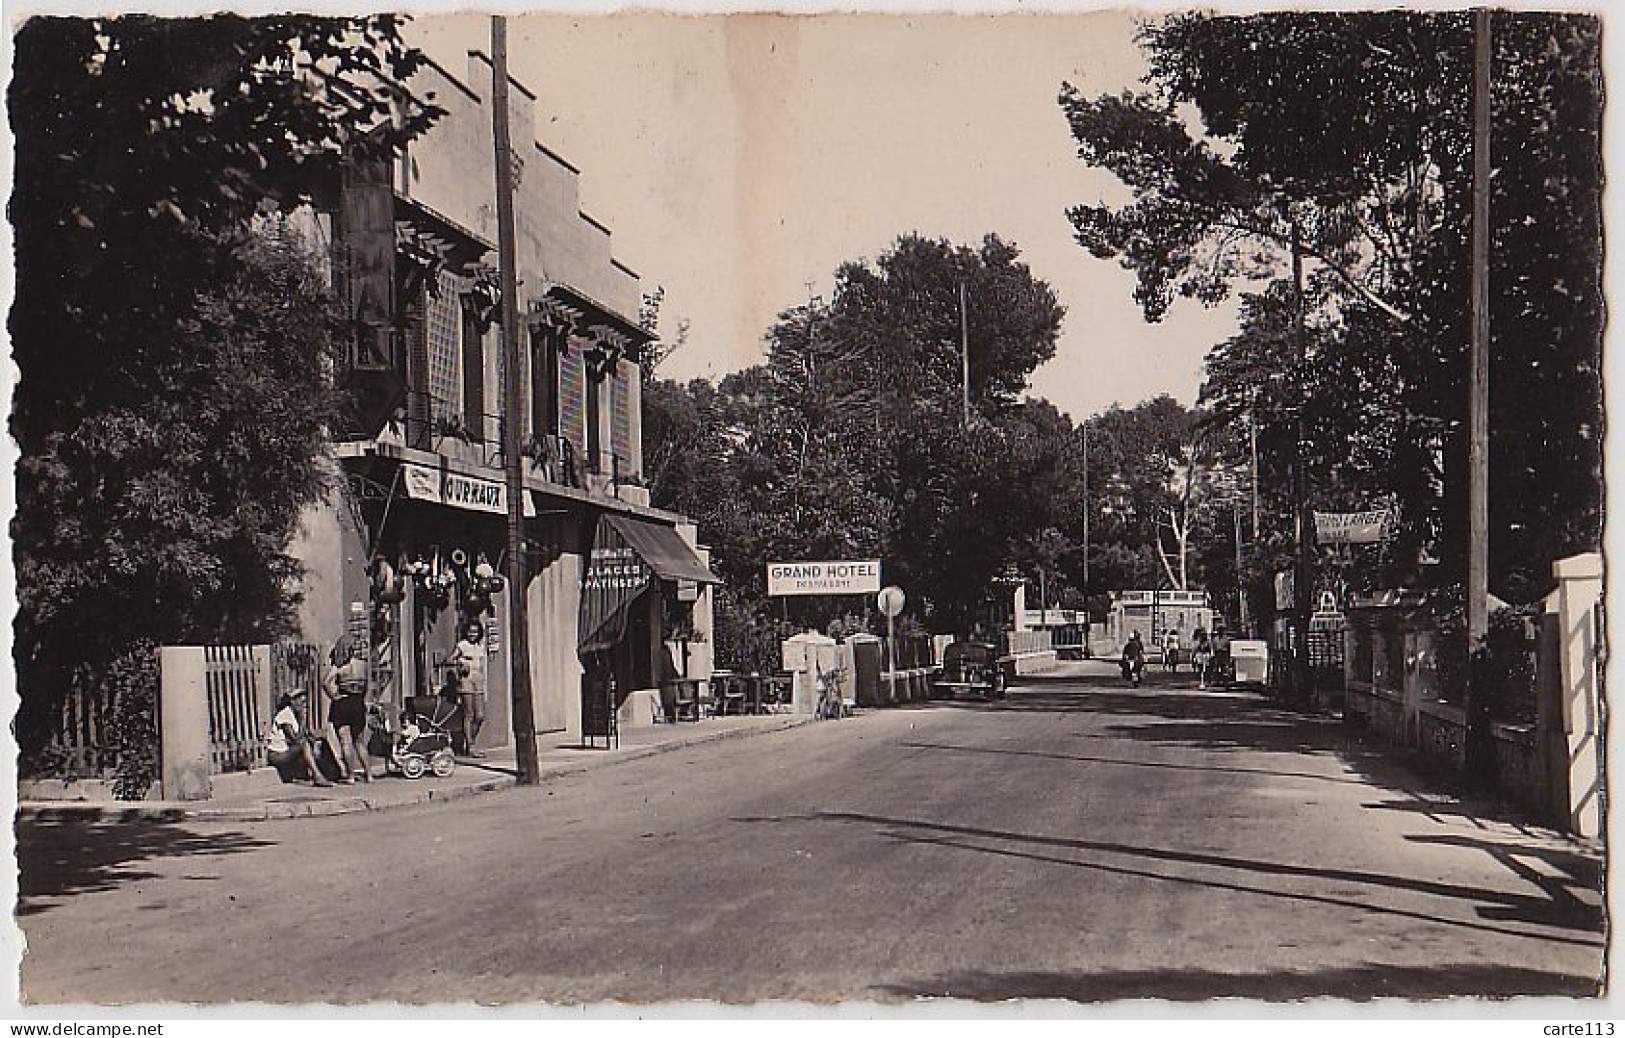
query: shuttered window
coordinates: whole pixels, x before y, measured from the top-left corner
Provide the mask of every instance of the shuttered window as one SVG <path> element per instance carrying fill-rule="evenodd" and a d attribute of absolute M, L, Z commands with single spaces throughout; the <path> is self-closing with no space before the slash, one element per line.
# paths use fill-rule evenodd
<path fill-rule="evenodd" d="M 568 351 L 561 359 L 560 368 L 561 432 L 575 447 L 579 457 L 585 459 L 587 444 L 585 420 L 586 416 L 585 395 L 586 377 L 580 341 L 573 341 Z"/>
<path fill-rule="evenodd" d="M 629 365 L 621 365 L 612 381 L 612 451 L 619 460 L 619 466 L 624 473 L 632 469 L 632 431 L 631 396 L 629 378 L 637 376 L 637 367 Z"/>
<path fill-rule="evenodd" d="M 427 389 L 431 419 L 437 423 L 447 422 L 459 415 L 459 356 L 460 306 L 451 275 L 440 270 L 435 291 L 426 295 L 427 330 Z"/>
<path fill-rule="evenodd" d="M 464 306 L 462 310 L 462 358 L 463 426 L 473 438 L 482 439 L 485 432 L 484 409 L 485 394 L 484 389 L 485 364 L 484 360 L 483 337 L 476 314 L 471 308 Z"/>

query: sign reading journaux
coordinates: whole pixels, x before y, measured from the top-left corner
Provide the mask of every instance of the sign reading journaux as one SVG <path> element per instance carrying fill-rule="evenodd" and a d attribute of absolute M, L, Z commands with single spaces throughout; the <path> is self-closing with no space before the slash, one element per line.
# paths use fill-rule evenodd
<path fill-rule="evenodd" d="M 880 591 L 880 559 L 849 561 L 822 561 L 767 563 L 768 595 L 773 596 L 865 594 Z"/>

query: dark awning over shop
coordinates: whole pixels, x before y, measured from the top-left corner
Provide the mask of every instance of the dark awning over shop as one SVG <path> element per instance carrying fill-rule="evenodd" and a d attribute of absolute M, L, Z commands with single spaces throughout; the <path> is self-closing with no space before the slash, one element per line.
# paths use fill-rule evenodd
<path fill-rule="evenodd" d="M 598 520 L 582 586 L 578 624 L 579 635 L 578 652 L 582 658 L 614 648 L 626 634 L 632 603 L 660 580 L 721 583 L 673 528 L 607 514 Z"/>
<path fill-rule="evenodd" d="M 603 521 L 612 526 L 637 553 L 661 580 L 717 584 L 722 583 L 673 528 L 619 516 L 605 516 Z"/>
<path fill-rule="evenodd" d="M 653 585 L 656 578 L 650 569 L 606 516 L 597 522 L 582 585 L 578 621 L 578 655 L 585 661 L 593 654 L 612 650 L 624 637 L 628 625 L 630 605 Z"/>

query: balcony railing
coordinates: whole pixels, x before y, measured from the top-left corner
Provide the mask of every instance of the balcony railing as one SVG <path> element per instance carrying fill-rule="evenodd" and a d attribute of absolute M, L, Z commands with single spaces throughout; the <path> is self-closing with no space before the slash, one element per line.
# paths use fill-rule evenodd
<path fill-rule="evenodd" d="M 492 469 L 503 467 L 503 415 L 482 411 L 478 428 L 468 428 L 461 413 L 446 415 L 426 391 L 410 391 L 407 404 L 391 427 L 398 430 L 406 447 L 462 458 Z M 620 497 L 622 486 L 641 486 L 641 480 L 628 459 L 612 451 L 580 451 L 569 437 L 553 434 L 526 438 L 521 451 L 544 480 L 557 485 Z"/>

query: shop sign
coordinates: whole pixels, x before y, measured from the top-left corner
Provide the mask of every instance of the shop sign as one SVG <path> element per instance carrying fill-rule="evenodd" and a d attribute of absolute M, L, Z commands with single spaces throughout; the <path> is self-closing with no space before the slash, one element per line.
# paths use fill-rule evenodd
<path fill-rule="evenodd" d="M 879 592 L 881 563 L 879 559 L 850 561 L 825 561 L 768 563 L 767 568 L 768 595 L 773 596 L 865 594 Z"/>
<path fill-rule="evenodd" d="M 1367 544 L 1378 543 L 1383 540 L 1393 513 L 1387 509 L 1347 513 L 1331 513 L 1315 512 L 1316 541 L 1320 544 Z"/>
<path fill-rule="evenodd" d="M 590 563 L 582 586 L 584 591 L 640 592 L 651 580 L 652 574 L 633 548 L 625 546 L 596 547 L 592 549 Z"/>
<path fill-rule="evenodd" d="M 411 463 L 403 463 L 401 467 L 403 484 L 410 498 L 438 503 L 451 507 L 500 515 L 507 515 L 506 486 L 501 482 Z M 536 514 L 535 507 L 529 495 L 525 495 L 523 501 L 525 516 L 534 518 Z"/>

